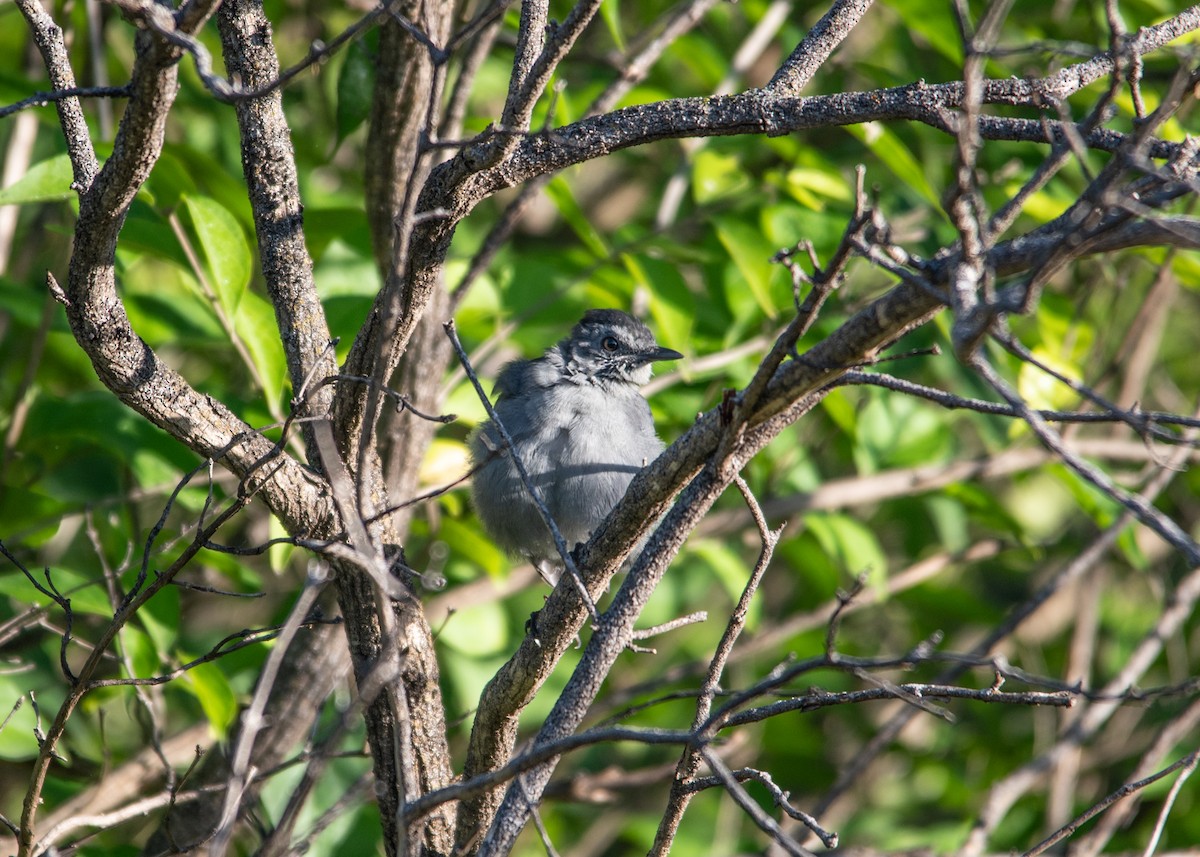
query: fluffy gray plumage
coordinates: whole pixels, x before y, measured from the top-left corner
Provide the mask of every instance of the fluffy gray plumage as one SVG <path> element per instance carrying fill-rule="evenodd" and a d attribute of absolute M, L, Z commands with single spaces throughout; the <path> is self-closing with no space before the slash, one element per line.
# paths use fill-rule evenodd
<path fill-rule="evenodd" d="M 570 549 L 587 538 L 621 499 L 634 475 L 663 450 L 640 387 L 650 379 L 652 362 L 680 359 L 681 353 L 659 346 L 646 325 L 621 310 L 589 310 L 569 335 L 538 358 L 507 363 L 498 377 L 495 409 Z M 472 490 L 475 507 L 488 534 L 503 550 L 529 558 L 550 582 L 556 581 L 562 565 L 550 532 L 523 484 L 498 431 L 490 420 L 470 439 L 473 460 L 484 465 L 474 476 Z"/>

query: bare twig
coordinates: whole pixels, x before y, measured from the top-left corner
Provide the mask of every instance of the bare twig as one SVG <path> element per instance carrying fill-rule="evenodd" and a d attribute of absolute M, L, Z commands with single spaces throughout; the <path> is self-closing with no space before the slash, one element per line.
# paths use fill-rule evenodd
<path fill-rule="evenodd" d="M 1025 852 L 1021 857 L 1037 857 L 1059 842 L 1069 837 L 1085 823 L 1119 802 L 1176 771 L 1181 771 L 1170 796 L 1164 803 L 1164 812 L 1168 810 L 1173 802 L 1177 787 L 1181 786 L 1200 761 L 1200 752 L 1193 752 L 1151 776 L 1124 785 L 1089 808 L 1063 827 L 1031 849 Z M 1161 831 L 1161 819 L 1152 842 L 1147 845 L 1147 854 L 1153 851 L 1154 842 Z"/>
<path fill-rule="evenodd" d="M 263 716 L 269 694 L 274 683 L 273 676 L 277 673 L 289 643 L 301 626 L 326 581 L 326 570 L 322 564 L 314 563 L 310 565 L 308 579 L 279 635 L 279 642 L 272 650 L 264 667 L 251 704 L 243 713 L 237 745 L 233 752 L 229 778 L 221 820 L 209 846 L 209 852 L 219 857 L 224 854 L 230 840 L 242 795 L 249 781 L 254 775 L 254 768 L 251 762 L 254 742 L 259 731 L 266 726 Z"/>

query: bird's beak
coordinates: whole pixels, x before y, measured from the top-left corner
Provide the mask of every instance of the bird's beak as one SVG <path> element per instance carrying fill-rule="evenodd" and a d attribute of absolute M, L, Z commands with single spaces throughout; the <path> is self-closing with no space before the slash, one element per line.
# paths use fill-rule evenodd
<path fill-rule="evenodd" d="M 660 346 L 652 351 L 643 354 L 643 361 L 647 363 L 663 361 L 669 361 L 682 359 L 684 355 L 678 351 Z"/>

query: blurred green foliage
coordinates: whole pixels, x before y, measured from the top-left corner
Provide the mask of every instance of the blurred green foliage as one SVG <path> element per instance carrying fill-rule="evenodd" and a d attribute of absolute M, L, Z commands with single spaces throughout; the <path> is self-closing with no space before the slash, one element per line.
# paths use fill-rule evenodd
<path fill-rule="evenodd" d="M 911 253 L 929 256 L 956 237 L 938 202 L 953 176 L 954 140 L 927 127 L 897 123 L 824 129 L 782 138 L 662 142 L 564 172 L 458 311 L 462 339 L 475 348 L 513 320 L 518 324 L 481 367 L 491 377 L 504 357 L 538 354 L 591 306 L 642 307 L 665 345 L 703 359 L 776 331 L 793 312 L 792 282 L 770 255 L 805 238 L 827 260 L 853 210 L 854 166 L 864 164 L 868 191 Z M 161 536 L 147 548 L 147 536 L 180 476 L 200 462 L 101 388 L 44 284 L 47 270 L 64 279 L 74 215 L 69 169 L 52 109 L 39 109 L 29 168 L 0 195 L 0 205 L 19 205 L 11 258 L 0 282 L 0 430 L 4 435 L 0 539 L 70 597 L 82 640 L 110 614 L 105 567 L 128 588 L 144 560 L 151 571 L 171 563 L 210 490 L 202 476 L 182 492 Z M 836 592 L 864 574 L 873 604 L 845 618 L 838 645 L 854 655 L 901 654 L 940 630 L 947 650 L 966 650 L 1115 517 L 1115 505 L 1060 467 L 1022 468 L 1000 480 L 972 481 L 792 513 L 748 623 L 748 641 L 810 610 L 827 610 Z M 292 395 L 257 263 L 232 108 L 215 102 L 185 60 L 165 152 L 129 214 L 117 256 L 118 280 L 135 330 L 190 382 L 257 426 L 278 421 Z M 927 719 L 903 734 L 854 794 L 824 821 L 848 844 L 954 850 L 989 784 L 1028 760 L 1062 724 L 1058 713 L 953 703 L 954 724 Z M 1138 251 L 1076 263 L 1056 278 L 1034 315 L 1015 322 L 1023 343 L 1056 369 L 1108 390 L 1119 384 L 1145 294 L 1168 259 L 1180 285 L 1163 326 L 1153 372 L 1136 394 L 1142 408 L 1191 411 L 1200 385 L 1199 264 L 1194 255 Z M 364 124 L 377 39 L 368 35 L 285 91 L 304 196 L 306 232 L 321 295 L 343 356 L 380 286 L 362 208 Z M 833 482 L 933 466 L 1034 446 L 1021 425 L 860 386 L 836 391 L 752 462 L 744 475 L 763 502 L 803 496 Z M 657 655 L 625 655 L 596 717 L 696 684 L 759 547 L 736 493 L 717 504 L 735 523 L 691 540 L 645 611 L 645 626 L 703 608 L 710 620 L 653 640 Z M 230 608 L 215 594 L 167 589 L 123 631 L 110 674 L 159 675 L 206 652 L 228 633 L 281 621 L 304 572 L 300 551 L 236 558 L 206 550 L 184 577 L 226 590 L 268 593 Z M 1184 570 L 1157 542 L 1130 534 L 1093 582 L 1004 645 L 1014 664 L 1068 681 L 1076 602 L 1097 601 L 1093 683 L 1110 678 L 1159 611 L 1162 590 Z M 948 2 L 885 2 L 812 82 L 812 94 L 956 79 L 962 49 Z M 813 805 L 881 722 L 882 703 L 783 716 L 739 733 L 748 763 L 768 771 L 802 809 Z M 538 586 L 437 622 L 456 762 L 481 688 L 514 646 L 545 593 Z M 13 566 L 0 567 L 0 629 L 34 608 L 45 618 L 0 640 L 9 670 L 0 671 L 0 711 L 34 690 L 44 719 L 64 695 L 57 650 L 62 618 Z M 729 73 L 729 59 L 770 5 L 764 0 L 718 5 L 698 28 L 678 41 L 623 104 L 711 93 Z M 1017 4 L 1000 41 L 1021 49 L 991 60 L 991 76 L 1041 74 L 1108 46 L 1102 3 Z M 104 766 L 123 762 L 145 747 L 144 721 L 128 689 L 92 694 L 67 731 L 68 764 L 53 771 L 47 803 L 76 796 Z M 482 536 L 460 489 L 417 518 L 406 552 L 422 568 L 448 548 L 443 570 L 451 587 L 507 574 L 512 563 Z M 579 117 L 615 72 L 606 58 L 639 39 L 668 3 L 606 3 L 573 60 L 562 67 L 555 123 Z M 172 731 L 206 722 L 217 740 L 228 730 L 269 649 L 262 644 L 193 671 L 162 688 Z M 617 823 L 605 854 L 645 851 L 664 799 L 661 783 L 604 807 L 552 802 L 543 810 L 549 835 L 567 853 L 599 815 Z M 668 442 L 752 374 L 765 346 L 706 369 L 688 365 L 651 400 L 661 434 Z M 757 852 L 764 840 L 740 812 L 713 791 L 692 805 L 673 854 Z M 1078 773 L 1077 810 L 1119 785 L 1154 732 L 1187 702 L 1169 697 L 1128 713 L 1128 752 L 1111 749 Z M 945 318 L 905 337 L 894 353 L 942 346 L 943 354 L 895 360 L 885 371 L 970 396 L 986 392 L 950 355 Z M 351 9 L 268 3 L 284 65 L 302 58 L 313 39 L 329 40 L 357 17 Z M 458 414 L 431 452 L 429 482 L 439 485 L 462 471 L 467 433 L 484 415 L 468 386 L 447 367 L 445 409 Z M 0 7 L 0 98 L 11 102 L 47 85 L 14 6 Z M 0 812 L 18 816 L 37 717 L 27 699 L 0 733 Z M 988 205 L 999 206 L 1042 162 L 1042 146 L 988 143 L 979 164 Z M 806 342 L 815 342 L 892 283 L 880 270 L 857 261 Z M 818 624 L 732 663 L 724 686 L 747 687 L 790 654 L 820 653 L 825 629 Z M 318 839 L 312 854 L 373 853 L 379 831 L 367 793 Z M 470 107 L 470 132 L 496 119 L 506 89 L 511 49 L 500 46 L 486 62 Z M 667 765 L 676 750 L 620 745 L 577 754 L 560 772 Z M 1059 214 L 1087 183 L 1083 170 L 1072 166 L 1034 196 L 1014 235 Z M 1195 673 L 1200 628 L 1192 619 L 1141 684 L 1170 684 Z M 502 199 L 486 202 L 459 227 L 448 271 L 452 287 L 502 208 Z M 1043 374 L 993 354 L 1034 405 L 1073 408 L 1078 396 Z M 950 560 L 941 572 L 889 596 L 883 589 L 915 563 L 991 540 L 999 547 L 977 563 Z M 807 7 L 791 14 L 770 51 L 738 85 L 759 85 L 823 9 Z M 1030 799 L 1009 817 L 994 844 L 1000 850 L 1028 845 L 1048 823 L 1043 802 Z M 133 32 L 110 7 L 102 7 L 109 79 L 127 79 Z M 333 765 L 300 828 L 342 795 L 369 765 L 360 757 Z M 1194 531 L 1199 513 L 1196 473 L 1180 474 L 1158 505 Z M 1195 789 L 1181 793 L 1165 834 L 1172 848 L 1200 841 Z M 690 724 L 691 701 L 646 706 L 627 722 L 674 729 Z M 226 544 L 259 544 L 272 532 L 263 510 L 253 508 L 221 535 Z M 1114 848 L 1142 847 L 1166 783 L 1156 787 Z M 140 833 L 122 828 L 91 839 L 79 854 L 122 854 Z M 1131 29 L 1173 12 L 1172 2 L 1122 2 Z M 536 726 L 569 673 L 573 653 L 525 715 Z M 262 796 L 267 822 L 286 804 L 291 774 L 281 775 Z M 796 688 L 851 689 L 857 679 L 823 671 Z M 659 211 L 671 179 L 687 183 L 677 214 Z M 83 4 L 71 4 L 62 22 L 84 42 Z M 1158 56 L 1147 59 L 1147 82 L 1160 86 L 1172 71 Z M 1071 111 L 1084 114 L 1100 86 L 1072 98 Z M 105 151 L 95 103 L 85 105 L 101 153 Z M 0 121 L 0 144 L 11 146 L 16 119 Z M 975 671 L 967 680 L 986 687 L 993 676 Z M 521 854 L 541 853 L 531 833 Z M 1132 124 L 1127 103 L 1113 126 Z"/>

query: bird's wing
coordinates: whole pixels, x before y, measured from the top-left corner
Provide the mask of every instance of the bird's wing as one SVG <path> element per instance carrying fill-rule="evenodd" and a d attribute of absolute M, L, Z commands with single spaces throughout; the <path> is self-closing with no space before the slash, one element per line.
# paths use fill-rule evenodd
<path fill-rule="evenodd" d="M 503 366 L 495 383 L 493 393 L 498 399 L 509 398 L 515 398 L 521 395 L 522 391 L 528 387 L 528 378 L 531 361 L 524 360 L 515 360 Z"/>
<path fill-rule="evenodd" d="M 494 391 L 500 399 L 513 399 L 528 395 L 541 388 L 553 387 L 560 377 L 560 372 L 543 356 L 533 360 L 519 360 L 508 363 L 501 369 L 496 382 Z"/>

